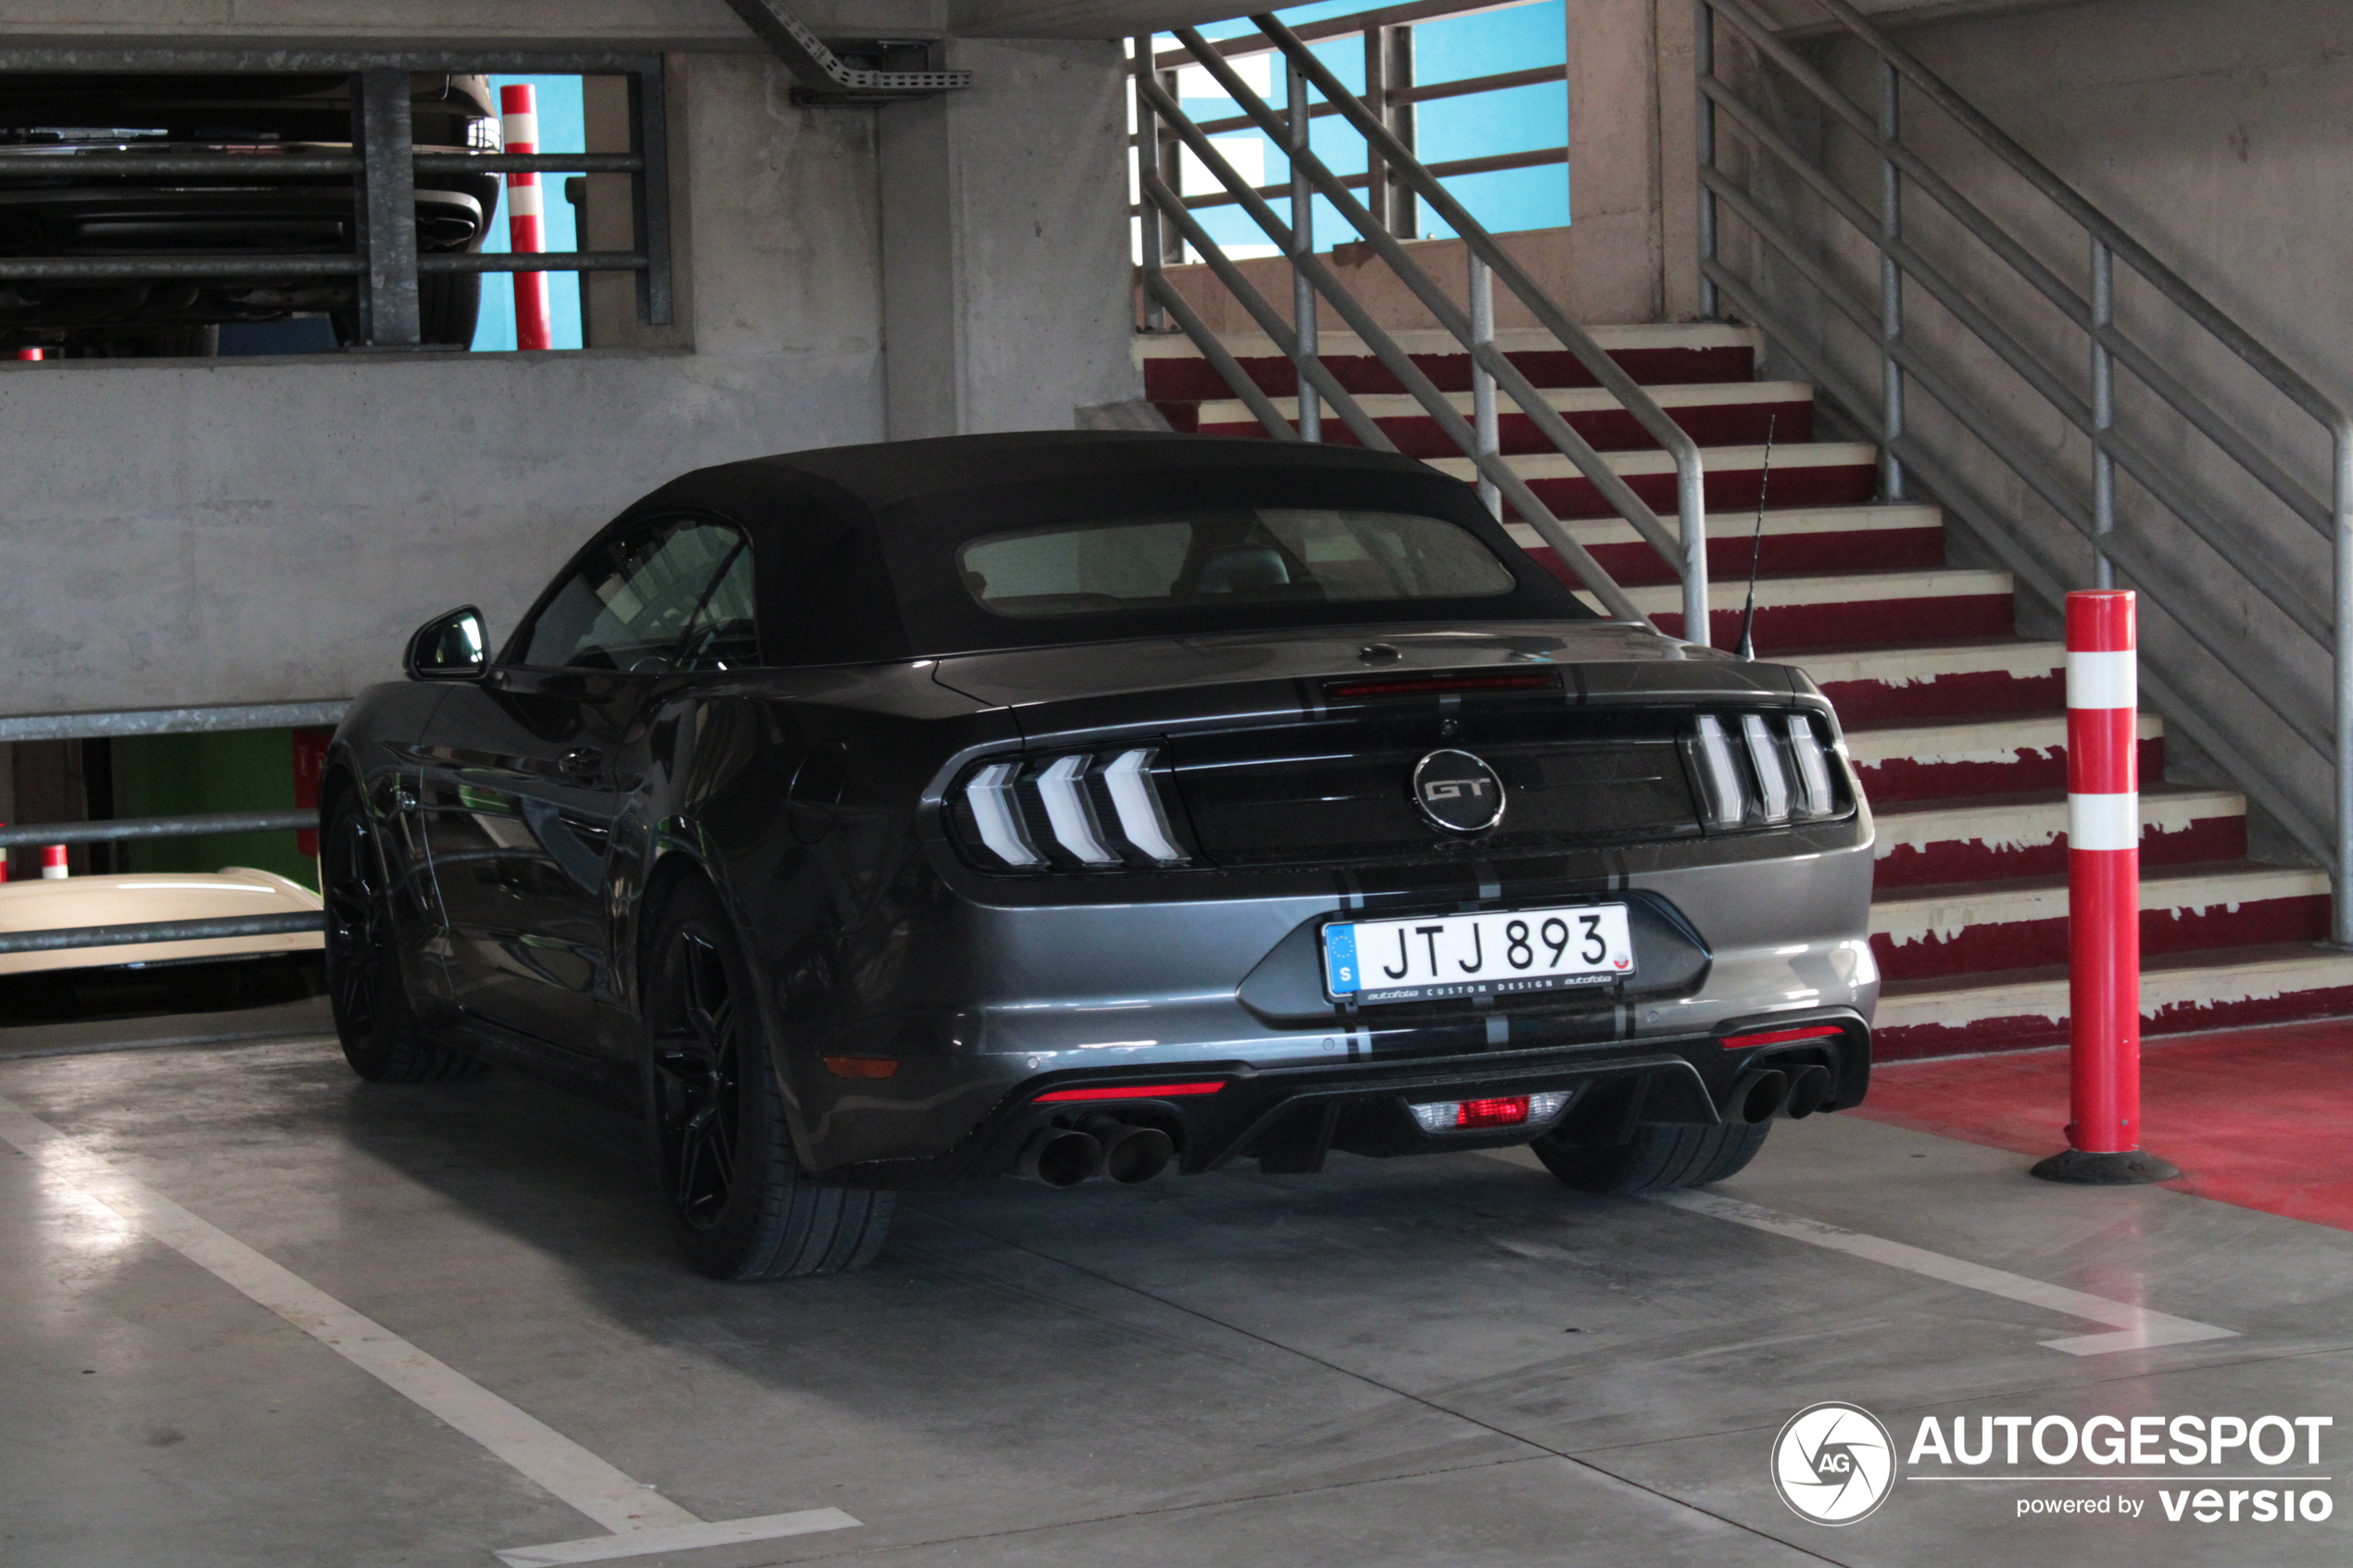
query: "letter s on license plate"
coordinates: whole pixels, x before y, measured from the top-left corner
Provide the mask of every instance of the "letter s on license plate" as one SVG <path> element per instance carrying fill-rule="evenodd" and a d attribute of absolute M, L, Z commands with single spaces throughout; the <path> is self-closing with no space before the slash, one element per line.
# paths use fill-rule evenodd
<path fill-rule="evenodd" d="M 1369 1003 L 1403 1002 L 1469 996 L 1482 991 L 1507 994 L 1604 985 L 1635 972 L 1626 905 L 1607 904 L 1329 924 L 1321 933 L 1326 983 L 1330 997 Z"/>

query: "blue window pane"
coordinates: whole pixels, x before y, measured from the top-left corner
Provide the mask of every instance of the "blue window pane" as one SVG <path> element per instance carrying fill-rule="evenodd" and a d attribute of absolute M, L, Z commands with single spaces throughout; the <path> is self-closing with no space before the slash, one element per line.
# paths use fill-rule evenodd
<path fill-rule="evenodd" d="M 1416 82 L 1423 85 L 1565 64 L 1567 26 L 1563 0 L 1535 4 L 1421 23 L 1413 27 Z M 1566 84 L 1545 84 L 1431 101 L 1416 106 L 1416 150 L 1423 162 L 1432 164 L 1563 146 L 1568 139 Z M 1562 226 L 1570 222 L 1568 167 L 1558 164 L 1447 178 L 1446 189 L 1480 224 L 1496 232 Z M 1367 166 L 1365 139 L 1340 117 L 1328 115 L 1315 121 L 1310 143 L 1317 157 L 1338 175 L 1362 174 Z M 1195 214 L 1214 241 L 1246 254 L 1268 248 L 1267 237 L 1239 207 L 1220 207 Z M 1364 91 L 1365 51 L 1361 36 L 1311 43 L 1316 56 L 1352 93 Z M 1218 132 L 1218 140 L 1259 143 L 1254 169 L 1265 185 L 1288 185 L 1289 169 L 1279 144 L 1253 131 Z M 1210 86 L 1203 72 L 1186 72 L 1184 108 L 1198 120 L 1228 118 L 1239 110 L 1224 97 L 1192 95 Z M 1316 197 L 1313 223 L 1319 250 L 1358 237 L 1327 200 Z M 1357 0 L 1327 0 L 1277 13 L 1292 26 L 1363 10 Z M 1451 237 L 1453 231 L 1423 202 L 1416 204 L 1419 232 L 1426 237 Z M 1286 108 L 1281 60 L 1277 56 L 1266 69 L 1269 104 Z M 1202 28 L 1210 39 L 1231 38 L 1256 31 L 1245 19 Z M 1271 198 L 1277 216 L 1289 221 L 1288 197 Z M 1195 173 L 1188 195 L 1216 187 Z"/>

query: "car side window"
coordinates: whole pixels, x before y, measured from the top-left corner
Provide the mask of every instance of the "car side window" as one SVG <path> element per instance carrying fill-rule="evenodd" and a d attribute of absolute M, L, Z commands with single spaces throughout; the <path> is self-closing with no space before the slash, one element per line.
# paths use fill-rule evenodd
<path fill-rule="evenodd" d="M 732 527 L 687 520 L 673 520 L 621 533 L 604 544 L 561 584 L 533 622 L 521 662 L 534 668 L 576 668 L 650 673 L 670 670 L 682 638 L 727 560 L 741 550 L 743 537 Z"/>
<path fill-rule="evenodd" d="M 686 670 L 733 670 L 758 666 L 761 659 L 756 617 L 752 551 L 748 544 L 738 546 L 691 623 L 682 648 L 679 668 Z"/>

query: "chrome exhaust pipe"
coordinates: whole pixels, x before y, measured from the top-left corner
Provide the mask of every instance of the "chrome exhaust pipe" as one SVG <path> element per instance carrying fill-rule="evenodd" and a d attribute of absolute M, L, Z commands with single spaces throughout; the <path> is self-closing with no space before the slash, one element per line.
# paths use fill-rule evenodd
<path fill-rule="evenodd" d="M 1174 1155 L 1173 1140 L 1161 1129 L 1124 1123 L 1106 1115 L 1088 1120 L 1084 1129 L 1101 1145 L 1101 1171 L 1111 1180 L 1126 1185 L 1151 1180 L 1164 1171 Z"/>
<path fill-rule="evenodd" d="M 1077 1185 L 1098 1173 L 1103 1165 L 1103 1148 L 1097 1138 L 1086 1132 L 1051 1126 L 1041 1129 L 1026 1143 L 1018 1158 L 1017 1170 L 1025 1176 L 1059 1189 Z"/>
<path fill-rule="evenodd" d="M 1809 1064 L 1796 1070 L 1791 1080 L 1781 1114 L 1791 1120 L 1805 1119 L 1822 1109 L 1833 1091 L 1834 1082 L 1829 1069 L 1819 1064 Z"/>
<path fill-rule="evenodd" d="M 1736 1081 L 1725 1104 L 1723 1114 L 1727 1122 L 1758 1124 L 1772 1119 L 1783 1107 L 1789 1098 L 1790 1079 L 1782 1071 L 1769 1068 L 1751 1068 Z"/>

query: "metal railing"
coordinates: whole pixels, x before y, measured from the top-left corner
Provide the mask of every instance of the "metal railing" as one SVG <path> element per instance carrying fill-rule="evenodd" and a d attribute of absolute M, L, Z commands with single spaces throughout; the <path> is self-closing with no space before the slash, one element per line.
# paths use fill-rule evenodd
<path fill-rule="evenodd" d="M 2333 822 L 2316 822 L 2275 762 L 2227 739 L 2211 718 L 2187 700 L 2175 663 L 2143 641 L 2141 683 L 2169 720 L 2237 776 L 2250 797 L 2332 872 L 2334 941 L 2353 945 L 2353 420 L 2335 403 L 1843 0 L 1822 0 L 1842 41 L 1860 42 L 1875 64 L 1879 103 L 1858 106 L 1794 50 L 1754 0 L 1696 0 L 1703 312 L 1715 317 L 1725 301 L 1764 332 L 1880 442 L 1886 498 L 1903 495 L 1907 468 L 1919 473 L 2036 595 L 2056 607 L 2070 584 L 2024 541 L 2012 519 L 1909 427 L 1905 397 L 1917 387 L 2090 543 L 2095 586 L 2110 587 L 2120 566 L 2170 620 L 2334 770 Z M 2168 362 L 2126 333 L 2115 320 L 2114 269 L 2119 262 L 2321 430 L 2332 455 L 2325 499 L 2289 471 Z M 2119 367 L 2222 454 L 2240 473 L 2320 533 L 2333 553 L 2333 583 L 2327 593 L 2260 553 L 2182 470 L 2117 427 L 2114 377 Z M 2276 656 L 2202 600 L 2195 571 L 2116 523 L 2120 470 L 2327 653 L 2334 676 L 2334 715 L 2315 715 L 2282 687 Z M 1967 132 L 2085 236 L 2088 287 L 2078 288 L 1905 143 L 1904 114 L 1907 88 Z M 1917 190 L 2082 336 L 2089 393 L 2080 391 L 1906 233 L 1904 196 Z M 2073 479 L 2008 430 L 1963 383 L 1958 368 L 1930 357 L 1906 331 L 1906 286 L 1922 288 L 1960 327 L 2027 384 L 2089 447 L 2088 472 Z M 1717 68 L 1715 24 L 1720 20 L 1827 112 L 1823 124 L 1853 132 L 1878 166 L 1876 203 L 1857 197 L 1725 81 Z M 1878 256 L 1878 297 L 1859 300 L 1823 260 L 1818 237 L 1768 214 L 1754 190 L 1727 177 L 1718 163 L 1719 117 L 1845 222 Z M 1876 390 L 1856 386 L 1818 342 L 1722 260 L 1718 223 L 1729 214 L 1870 343 L 1881 371 Z"/>
<path fill-rule="evenodd" d="M 131 946 L 321 932 L 327 927 L 323 910 L 279 914 L 0 933 L 0 955 L 113 946 Z"/>
<path fill-rule="evenodd" d="M 1445 189 L 1441 168 L 1422 164 L 1394 121 L 1401 94 L 1438 96 L 1434 89 L 1402 87 L 1370 39 L 1382 29 L 1466 9 L 1457 0 L 1328 19 L 1295 31 L 1269 13 L 1252 16 L 1257 36 L 1212 44 L 1190 27 L 1174 30 L 1183 51 L 1161 54 L 1149 35 L 1134 40 L 1138 178 L 1143 219 L 1142 282 L 1151 330 L 1172 318 L 1275 439 L 1321 439 L 1321 406 L 1328 405 L 1362 445 L 1393 451 L 1393 444 L 1323 362 L 1318 335 L 1318 300 L 1328 304 L 1473 464 L 1491 510 L 1507 502 L 1617 618 L 1644 620 L 1629 596 L 1529 486 L 1500 450 L 1495 395 L 1500 387 L 1537 430 L 1664 558 L 1682 585 L 1685 637 L 1703 646 L 1710 640 L 1704 472 L 1698 445 Z M 1675 533 L 1495 345 L 1491 289 L 1498 279 L 1676 462 L 1678 530 Z M 1471 358 L 1474 417 L 1467 421 L 1315 252 L 1312 197 L 1325 197 Z M 1165 267 L 1189 244 L 1239 304 L 1291 360 L 1299 376 L 1296 430 L 1164 277 Z M 1244 113 L 1219 127 L 1255 126 L 1287 154 L 1290 177 L 1286 186 L 1252 187 L 1178 104 L 1171 69 L 1188 63 L 1202 67 Z M 1195 207 L 1238 204 L 1291 263 L 1294 294 L 1290 317 L 1277 312 L 1193 216 Z M 1466 308 L 1406 253 L 1398 232 L 1399 193 L 1427 205 L 1462 238 L 1467 250 Z M 1362 30 L 1368 35 L 1368 65 L 1385 97 L 1377 107 L 1350 92 L 1309 48 L 1304 36 L 1332 37 Z M 1366 140 L 1368 175 L 1337 175 L 1307 144 L 1313 119 L 1337 113 Z M 1232 57 L 1268 49 L 1281 54 L 1287 68 L 1286 111 L 1272 108 L 1233 69 Z M 1178 189 L 1179 148 L 1189 148 L 1225 190 L 1214 198 L 1190 199 Z M 1354 194 L 1358 186 L 1381 194 L 1381 211 Z M 1290 200 L 1290 220 L 1277 216 L 1268 196 Z M 1488 77 L 1478 91 L 1527 83 Z"/>
<path fill-rule="evenodd" d="M 662 326 L 673 320 L 673 300 L 662 57 L 658 55 L 609 52 L 255 50 L 0 46 L 0 71 L 243 74 L 341 73 L 355 80 L 352 154 L 78 154 L 69 158 L 0 151 L 0 178 L 14 172 L 191 178 L 230 174 L 241 184 L 344 176 L 352 177 L 356 245 L 347 253 L 17 257 L 0 260 L 0 282 L 355 277 L 361 342 L 371 346 L 404 347 L 422 343 L 420 276 L 517 271 L 634 271 L 639 321 Z M 519 155 L 416 151 L 410 134 L 411 72 L 492 73 L 625 76 L 633 152 Z M 469 172 L 578 172 L 630 175 L 635 250 L 556 253 L 419 252 L 415 207 L 417 174 Z"/>
<path fill-rule="evenodd" d="M 0 719 L 0 745 L 20 740 L 94 739 L 128 735 L 182 734 L 335 722 L 349 704 L 339 701 L 78 713 Z M 126 842 L 250 832 L 296 831 L 321 827 L 317 808 L 296 808 L 91 822 L 0 825 L 0 859 L 14 847 Z M 219 939 L 324 930 L 323 911 L 83 927 L 0 932 L 0 955 L 83 947 Z"/>

